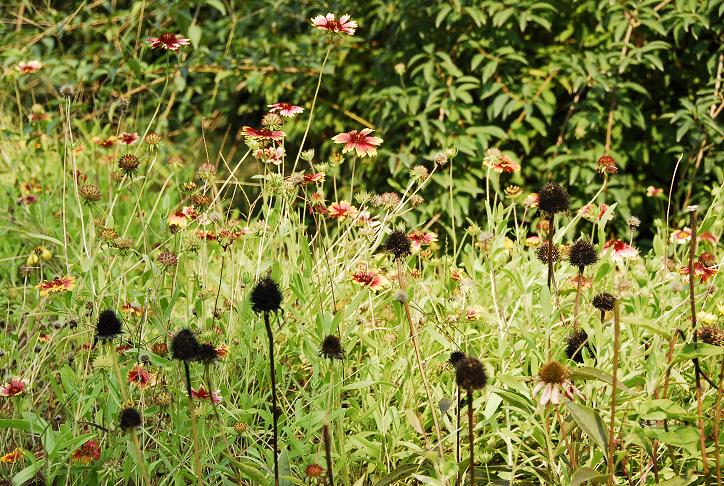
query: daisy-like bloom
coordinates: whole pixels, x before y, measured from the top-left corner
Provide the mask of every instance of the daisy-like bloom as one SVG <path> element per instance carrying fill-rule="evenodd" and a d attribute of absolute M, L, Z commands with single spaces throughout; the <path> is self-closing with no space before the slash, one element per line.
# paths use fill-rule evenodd
<path fill-rule="evenodd" d="M 34 73 L 38 71 L 42 68 L 42 63 L 38 60 L 31 60 L 29 61 L 23 61 L 19 62 L 16 68 L 21 74 L 29 74 Z"/>
<path fill-rule="evenodd" d="M 712 233 L 708 231 L 698 234 L 697 239 L 700 242 L 705 242 L 714 245 L 718 244 L 719 238 Z"/>
<path fill-rule="evenodd" d="M 124 144 L 131 145 L 137 142 L 139 137 L 137 132 L 131 132 L 133 133 L 126 132 L 124 132 L 119 135 L 119 141 Z"/>
<path fill-rule="evenodd" d="M 689 242 L 691 238 L 691 229 L 688 227 L 684 227 L 684 228 L 673 231 L 670 237 L 670 242 L 678 244 L 685 244 Z"/>
<path fill-rule="evenodd" d="M 146 370 L 144 368 L 142 364 L 135 364 L 129 371 L 127 376 L 127 380 L 130 384 L 135 385 L 142 389 L 152 383 L 153 379 L 153 375 Z"/>
<path fill-rule="evenodd" d="M 373 136 L 369 136 L 374 130 L 366 128 L 360 131 L 354 130 L 348 132 L 338 134 L 331 138 L 335 143 L 345 144 L 342 150 L 343 154 L 354 150 L 359 157 L 374 156 L 378 153 L 375 147 L 383 143 L 383 139 Z"/>
<path fill-rule="evenodd" d="M 592 283 L 592 278 L 589 278 L 578 274 L 569 278 L 569 281 L 575 289 L 580 284 L 581 289 L 585 289 L 591 287 Z"/>
<path fill-rule="evenodd" d="M 17 448 L 12 451 L 7 453 L 0 457 L 0 462 L 4 463 L 8 463 L 12 464 L 22 459 L 23 456 L 20 448 Z"/>
<path fill-rule="evenodd" d="M 699 277 L 701 283 L 705 283 L 719 271 L 715 264 L 714 257 L 709 253 L 704 251 L 697 259 L 693 266 L 694 276 Z M 683 275 L 689 275 L 689 267 L 685 266 L 679 271 Z"/>
<path fill-rule="evenodd" d="M 492 148 L 487 150 L 484 156 L 483 163 L 485 167 L 489 168 L 498 173 L 512 173 L 520 170 L 520 165 L 514 162 L 512 159 L 495 148 Z"/>
<path fill-rule="evenodd" d="M 23 393 L 27 384 L 26 380 L 18 378 L 12 378 L 5 384 L 0 387 L 0 396 L 7 397 L 13 397 L 19 395 Z"/>
<path fill-rule="evenodd" d="M 225 358 L 228 354 L 229 350 L 229 346 L 226 344 L 221 344 L 215 348 L 218 358 Z"/>
<path fill-rule="evenodd" d="M 343 201 L 336 202 L 332 204 L 328 207 L 328 212 L 329 216 L 339 221 L 343 221 L 348 217 L 352 217 L 357 214 L 357 209 L 353 206 L 347 201 L 341 200 Z"/>
<path fill-rule="evenodd" d="M 280 141 L 284 139 L 285 133 L 279 130 L 272 130 L 263 128 L 261 129 L 257 129 L 249 126 L 245 126 L 242 128 L 242 132 L 246 137 L 257 140 L 267 140 Z"/>
<path fill-rule="evenodd" d="M 427 246 L 434 242 L 436 242 L 438 239 L 436 234 L 432 232 L 426 232 L 419 230 L 414 230 L 408 234 L 408 238 L 411 240 L 412 248 L 413 253 L 419 252 L 422 246 Z"/>
<path fill-rule="evenodd" d="M 309 464 L 305 469 L 305 475 L 309 478 L 316 478 L 320 477 L 324 474 L 325 470 L 323 467 L 318 464 L 314 463 L 315 464 Z"/>
<path fill-rule="evenodd" d="M 604 253 L 608 252 L 613 260 L 617 262 L 623 262 L 624 260 L 638 256 L 638 249 L 619 239 L 610 240 L 605 243 L 603 249 Z"/>
<path fill-rule="evenodd" d="M 121 309 L 122 312 L 128 314 L 133 314 L 137 317 L 143 317 L 145 310 L 143 306 L 136 305 L 130 302 L 128 302 L 122 306 Z"/>
<path fill-rule="evenodd" d="M 360 286 L 367 287 L 374 291 L 376 291 L 386 286 L 390 281 L 380 273 L 374 270 L 360 269 L 352 275 L 352 280 Z"/>
<path fill-rule="evenodd" d="M 319 15 L 311 19 L 313 26 L 321 30 L 325 30 L 335 34 L 343 33 L 349 35 L 354 35 L 355 31 L 358 26 L 357 22 L 350 20 L 350 15 L 346 14 L 337 19 L 336 18 L 335 14 L 329 13 L 325 16 Z"/>
<path fill-rule="evenodd" d="M 317 173 L 312 173 L 304 174 L 303 178 L 303 182 L 306 184 L 313 183 L 323 183 L 325 179 L 325 173 L 323 172 L 319 172 Z"/>
<path fill-rule="evenodd" d="M 546 405 L 549 403 L 556 405 L 561 403 L 562 394 L 572 400 L 577 396 L 582 398 L 581 394 L 570 380 L 570 372 L 565 366 L 556 361 L 550 361 L 542 366 L 537 377 L 537 382 L 533 390 L 533 395 L 536 396 L 542 391 L 540 398 L 540 405 Z"/>
<path fill-rule="evenodd" d="M 281 165 L 284 154 L 284 149 L 281 147 L 270 147 L 266 148 L 262 148 L 255 150 L 253 154 L 255 158 L 265 163 L 271 163 L 278 166 Z"/>
<path fill-rule="evenodd" d="M 217 234 L 212 231 L 211 231 L 200 230 L 196 232 L 197 239 L 198 237 L 200 240 L 213 241 L 217 240 Z"/>
<path fill-rule="evenodd" d="M 464 271 L 460 269 L 456 268 L 450 268 L 449 270 L 451 279 L 455 281 L 462 281 L 465 277 Z"/>
<path fill-rule="evenodd" d="M 597 164 L 598 166 L 597 171 L 602 174 L 618 174 L 618 169 L 615 160 L 611 156 L 607 155 L 602 155 L 598 160 Z"/>
<path fill-rule="evenodd" d="M 92 462 L 97 461 L 100 457 L 101 451 L 99 443 L 95 440 L 88 440 L 71 454 L 71 460 L 75 463 L 86 465 Z"/>
<path fill-rule="evenodd" d="M 114 146 L 117 140 L 118 139 L 114 136 L 110 136 L 110 137 L 103 139 L 97 139 L 94 143 L 99 146 L 105 148 L 110 148 Z"/>
<path fill-rule="evenodd" d="M 150 45 L 151 49 L 161 48 L 166 50 L 177 51 L 182 46 L 189 45 L 191 39 L 184 38 L 181 34 L 164 33 L 157 37 L 151 37 L 147 38 L 147 43 Z"/>
<path fill-rule="evenodd" d="M 476 308 L 468 308 L 466 311 L 466 320 L 470 321 L 474 321 L 480 319 L 481 315 L 480 309 Z"/>
<path fill-rule="evenodd" d="M 525 199 L 523 204 L 525 208 L 537 208 L 539 203 L 539 194 L 537 193 L 531 193 Z"/>
<path fill-rule="evenodd" d="M 220 390 L 214 390 L 210 393 L 202 386 L 197 390 L 192 390 L 192 397 L 201 400 L 208 400 L 215 404 L 219 404 L 222 400 L 221 393 L 220 395 Z"/>
<path fill-rule="evenodd" d="M 66 276 L 64 277 L 57 277 L 51 280 L 47 280 L 42 282 L 36 286 L 40 291 L 41 297 L 52 293 L 69 291 L 73 290 L 75 282 L 75 277 L 71 276 Z"/>
<path fill-rule="evenodd" d="M 278 102 L 268 106 L 269 108 L 269 112 L 278 112 L 280 116 L 287 117 L 293 117 L 294 115 L 302 113 L 304 110 L 302 107 L 294 105 L 290 103 L 284 102 Z"/>
<path fill-rule="evenodd" d="M 662 195 L 663 193 L 663 188 L 657 188 L 653 186 L 648 186 L 646 192 L 647 197 L 658 197 Z"/>

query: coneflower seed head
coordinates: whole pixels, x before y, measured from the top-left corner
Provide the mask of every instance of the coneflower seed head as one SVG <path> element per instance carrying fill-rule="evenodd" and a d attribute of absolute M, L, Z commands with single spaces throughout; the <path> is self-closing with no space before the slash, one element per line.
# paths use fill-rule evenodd
<path fill-rule="evenodd" d="M 412 251 L 412 247 L 411 240 L 404 231 L 398 230 L 393 230 L 388 236 L 383 245 L 383 250 L 393 256 L 395 260 L 401 259 L 410 255 Z"/>
<path fill-rule="evenodd" d="M 96 339 L 101 340 L 111 340 L 119 336 L 122 332 L 122 323 L 113 310 L 108 309 L 101 312 L 98 319 L 96 327 Z"/>
<path fill-rule="evenodd" d="M 580 269 L 595 264 L 599 258 L 593 245 L 585 239 L 579 239 L 569 248 L 569 260 L 570 264 L 579 268 Z"/>
<path fill-rule="evenodd" d="M 200 346 L 194 334 L 191 330 L 186 328 L 179 331 L 173 338 L 171 344 L 173 358 L 182 361 L 192 361 L 197 359 Z"/>
<path fill-rule="evenodd" d="M 324 338 L 322 343 L 321 350 L 321 355 L 331 360 L 335 359 L 340 360 L 344 358 L 345 352 L 342 347 L 340 341 L 339 337 L 333 335 L 329 335 Z"/>
<path fill-rule="evenodd" d="M 583 330 L 582 329 L 573 332 L 567 339 L 566 354 L 568 358 L 578 363 L 584 363 L 582 352 L 588 341 L 588 334 Z"/>
<path fill-rule="evenodd" d="M 132 407 L 127 407 L 122 410 L 120 414 L 119 420 L 120 428 L 125 432 L 138 428 L 142 425 L 142 417 L 138 410 Z"/>
<path fill-rule="evenodd" d="M 559 184 L 555 183 L 546 183 L 540 190 L 538 193 L 538 208 L 549 215 L 566 212 L 569 208 L 569 196 L 567 190 Z"/>
<path fill-rule="evenodd" d="M 608 293 L 600 293 L 595 295 L 592 301 L 592 305 L 601 312 L 605 312 L 613 310 L 616 299 L 612 294 Z"/>
<path fill-rule="evenodd" d="M 456 373 L 456 382 L 459 387 L 470 391 L 483 388 L 487 382 L 487 376 L 484 368 L 482 364 L 478 359 L 470 357 L 464 357 L 455 365 Z"/>
<path fill-rule="evenodd" d="M 265 312 L 263 313 L 276 312 L 280 309 L 282 301 L 282 294 L 277 283 L 271 277 L 267 276 L 260 279 L 252 291 L 250 298 L 253 310 L 258 313 Z"/>

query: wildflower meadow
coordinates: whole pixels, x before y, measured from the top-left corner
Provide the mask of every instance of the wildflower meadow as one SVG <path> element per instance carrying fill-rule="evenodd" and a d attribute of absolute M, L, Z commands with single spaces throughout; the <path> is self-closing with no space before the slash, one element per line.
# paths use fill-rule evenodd
<path fill-rule="evenodd" d="M 724 3 L 701 1 L 439 1 L 312 2 L 207 0 L 203 2 L 89 1 L 46 3 L 17 0 L 0 10 L 0 204 L 0 485 L 436 485 L 722 485 L 724 365 L 724 304 L 721 275 L 724 211 L 722 137 Z"/>

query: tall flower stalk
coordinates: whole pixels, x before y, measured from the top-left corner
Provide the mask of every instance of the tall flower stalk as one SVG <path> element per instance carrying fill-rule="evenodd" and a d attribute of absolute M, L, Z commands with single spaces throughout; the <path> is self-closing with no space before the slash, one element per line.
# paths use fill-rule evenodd
<path fill-rule="evenodd" d="M 484 368 L 482 364 L 478 359 L 470 357 L 463 357 L 456 365 L 456 382 L 458 387 L 467 391 L 468 407 L 468 428 L 469 450 L 469 483 L 471 486 L 475 485 L 474 433 L 474 422 L 473 405 L 474 391 L 484 388 L 487 382 L 487 376 Z"/>
<path fill-rule="evenodd" d="M 618 382 L 617 374 L 619 358 L 620 338 L 620 304 L 617 299 L 614 303 L 614 344 L 613 355 L 612 378 L 610 413 L 610 424 L 608 434 L 608 486 L 615 485 L 615 423 L 616 401 Z"/>

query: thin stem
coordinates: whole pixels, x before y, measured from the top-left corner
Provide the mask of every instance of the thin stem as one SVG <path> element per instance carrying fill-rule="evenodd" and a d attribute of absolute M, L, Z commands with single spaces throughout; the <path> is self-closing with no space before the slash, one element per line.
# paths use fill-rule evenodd
<path fill-rule="evenodd" d="M 574 329 L 573 327 L 574 332 L 578 330 L 579 326 L 579 322 L 578 318 L 580 305 L 580 299 L 583 277 L 583 271 L 584 267 L 579 267 L 575 299 L 574 312 Z"/>
<path fill-rule="evenodd" d="M 202 469 L 200 455 L 200 448 L 197 429 L 196 417 L 193 400 L 190 375 L 190 370 L 188 361 L 184 361 L 184 366 L 187 390 L 189 414 L 191 419 L 192 427 L 192 434 L 194 446 L 194 452 L 196 472 L 197 482 L 199 486 L 203 485 Z"/>
<path fill-rule="evenodd" d="M 612 379 L 611 406 L 610 406 L 611 412 L 608 443 L 608 486 L 615 484 L 615 466 L 614 462 L 615 442 L 615 420 L 616 404 L 617 382 L 617 375 L 619 355 L 620 321 L 620 305 L 617 299 L 614 303 L 614 341 Z"/>
<path fill-rule="evenodd" d="M 475 486 L 475 473 L 474 450 L 474 435 L 473 412 L 473 393 L 472 389 L 468 389 L 468 414 L 469 436 L 469 451 L 470 455 L 469 462 L 470 484 L 471 486 Z"/>
<path fill-rule="evenodd" d="M 547 257 L 548 269 L 547 284 L 550 291 L 553 281 L 553 250 L 554 220 L 554 215 L 550 215 L 548 219 L 548 238 Z"/>
<path fill-rule="evenodd" d="M 124 403 L 128 401 L 128 396 L 125 389 L 123 385 L 124 381 L 121 373 L 120 366 L 118 361 L 117 352 L 113 347 L 113 342 L 109 341 L 109 349 L 116 377 L 118 383 L 118 387 L 121 398 Z"/>
<path fill-rule="evenodd" d="M 715 462 L 717 486 L 722 486 L 721 473 L 721 465 L 720 452 L 719 435 L 721 415 L 721 408 L 722 396 L 724 392 L 724 358 L 722 358 L 720 367 L 716 401 L 715 404 L 713 429 L 712 433 L 714 437 L 714 444 L 715 448 L 714 452 L 715 456 Z"/>
<path fill-rule="evenodd" d="M 137 435 L 135 430 L 131 429 L 129 433 L 137 455 L 137 462 L 141 471 L 143 481 L 146 486 L 151 486 L 146 467 L 144 458 Z"/>
<path fill-rule="evenodd" d="M 272 407 L 273 429 L 273 444 L 274 470 L 275 486 L 279 486 L 278 444 L 278 433 L 277 410 L 276 385 L 274 353 L 274 340 L 268 312 L 264 312 L 264 318 L 267 335 L 269 343 L 269 350 L 270 368 L 272 387 Z"/>
<path fill-rule="evenodd" d="M 577 467 L 576 460 L 568 438 L 566 431 L 564 422 L 560 414 L 558 405 L 555 408 L 556 417 L 559 423 L 561 436 L 563 437 L 566 449 L 569 456 L 569 460 L 571 469 L 576 469 Z"/>
<path fill-rule="evenodd" d="M 696 207 L 690 207 L 690 224 L 691 232 L 688 271 L 689 269 L 689 298 L 691 311 L 692 329 L 692 337 L 695 344 L 698 340 L 696 330 L 697 325 L 695 301 L 695 283 L 694 260 L 696 252 L 697 236 L 697 220 Z M 697 413 L 699 417 L 697 421 L 699 432 L 699 439 L 702 458 L 703 472 L 705 475 L 709 475 L 709 469 L 706 451 L 706 444 L 703 413 L 701 377 L 701 372 L 698 358 L 694 357 L 693 362 L 695 369 L 695 377 L 697 408 Z"/>
<path fill-rule="evenodd" d="M 457 403 L 456 408 L 456 462 L 458 465 L 461 460 L 460 441 L 460 419 L 461 415 L 460 411 L 461 401 L 461 389 L 456 386 Z M 458 475 L 458 484 L 459 482 L 459 473 Z"/>
<path fill-rule="evenodd" d="M 326 465 L 326 469 L 328 481 L 328 486 L 334 486 L 333 466 L 331 450 L 331 439 L 329 429 L 329 424 L 325 423 L 323 426 L 323 438 L 325 450 Z"/>

